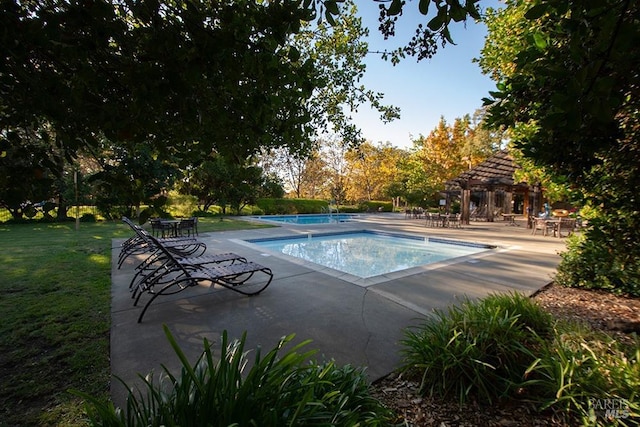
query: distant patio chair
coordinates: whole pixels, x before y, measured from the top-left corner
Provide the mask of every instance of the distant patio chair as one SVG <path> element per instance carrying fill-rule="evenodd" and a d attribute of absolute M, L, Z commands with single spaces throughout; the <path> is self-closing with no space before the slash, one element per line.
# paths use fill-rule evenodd
<path fill-rule="evenodd" d="M 178 225 L 178 232 L 180 236 L 185 236 L 197 235 L 197 217 L 192 217 L 187 219 L 182 219 Z"/>
<path fill-rule="evenodd" d="M 457 214 L 449 216 L 448 221 L 448 226 L 452 228 L 460 228 L 461 226 L 461 215 L 462 214 L 458 213 Z"/>
<path fill-rule="evenodd" d="M 557 237 L 561 238 L 571 235 L 574 231 L 576 227 L 576 220 L 572 218 L 561 218 L 557 226 Z M 566 236 L 562 235 L 563 231 L 567 232 Z"/>
<path fill-rule="evenodd" d="M 426 213 L 425 214 L 425 226 L 429 227 L 433 227 L 436 226 L 436 223 L 438 215 L 433 213 L 428 212 Z"/>
<path fill-rule="evenodd" d="M 173 228 L 172 225 L 164 222 L 159 218 L 154 218 L 149 220 L 152 228 L 152 235 L 155 237 L 160 237 L 164 238 L 172 235 Z"/>
<path fill-rule="evenodd" d="M 546 218 L 535 218 L 532 227 L 532 235 L 536 234 L 538 230 L 542 231 L 543 236 L 547 236 L 549 234 L 555 234 L 554 231 L 555 225 Z"/>
<path fill-rule="evenodd" d="M 486 219 L 485 214 L 485 207 L 477 207 L 471 212 L 470 217 L 470 219 L 473 220 L 477 221 Z"/>

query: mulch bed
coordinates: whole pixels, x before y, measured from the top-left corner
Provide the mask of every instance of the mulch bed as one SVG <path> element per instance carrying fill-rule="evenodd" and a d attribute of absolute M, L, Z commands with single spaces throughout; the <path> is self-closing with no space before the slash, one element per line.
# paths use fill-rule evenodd
<path fill-rule="evenodd" d="M 373 384 L 373 395 L 398 414 L 397 424 L 405 426 L 430 426 L 447 427 L 451 426 L 524 427 L 541 427 L 566 425 L 553 418 L 552 414 L 539 413 L 532 407 L 523 404 L 507 406 L 496 405 L 492 406 L 472 404 L 461 405 L 456 401 L 444 401 L 440 399 L 423 397 L 418 394 L 419 384 L 394 373 Z M 640 333 L 640 299 L 614 295 L 606 292 L 563 287 L 550 284 L 532 296 L 541 306 L 557 318 L 583 322 L 595 329 L 605 331 L 622 341 L 631 340 L 632 335 Z"/>

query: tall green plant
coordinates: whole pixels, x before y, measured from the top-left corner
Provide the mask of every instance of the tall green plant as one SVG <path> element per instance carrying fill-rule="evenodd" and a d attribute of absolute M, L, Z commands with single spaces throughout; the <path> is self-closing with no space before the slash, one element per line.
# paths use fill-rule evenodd
<path fill-rule="evenodd" d="M 434 315 L 414 330 L 406 330 L 406 338 L 402 341 L 404 355 L 403 370 L 420 375 L 422 379 L 421 389 L 423 393 L 444 397 L 455 396 L 462 402 L 472 398 L 490 402 L 500 397 L 511 396 L 519 389 L 525 371 L 535 359 L 534 350 L 538 344 L 540 335 L 546 335 L 551 329 L 551 317 L 527 297 L 515 293 L 507 295 L 492 295 L 478 302 L 467 300 L 444 311 L 437 310 Z"/>
<path fill-rule="evenodd" d="M 563 323 L 555 328 L 553 337 L 541 350 L 540 356 L 527 371 L 529 398 L 535 401 L 541 410 L 551 409 L 567 422 L 579 420 L 582 425 L 596 426 L 615 425 L 637 425 L 640 414 L 640 403 L 637 392 L 640 388 L 640 342 L 636 339 L 633 346 L 627 347 L 604 333 L 591 331 L 582 326 Z"/>
<path fill-rule="evenodd" d="M 339 368 L 332 361 L 321 365 L 309 360 L 315 351 L 299 352 L 309 341 L 295 345 L 280 357 L 279 352 L 293 340 L 293 335 L 283 337 L 275 348 L 264 355 L 257 349 L 251 368 L 245 373 L 248 364 L 245 333 L 240 340 L 229 341 L 226 331 L 222 334 L 220 358 L 215 359 L 209 342 L 204 341 L 204 352 L 195 364 L 191 365 L 166 326 L 165 334 L 182 363 L 181 373 L 175 377 L 165 366 L 159 383 L 155 383 L 151 375 L 143 378 L 143 390 L 136 393 L 128 386 L 127 410 L 122 410 L 85 394 L 80 394 L 89 402 L 88 413 L 93 425 L 108 426 L 185 426 L 189 425 L 238 426 L 360 425 L 369 426 L 384 425 L 391 413 L 368 394 L 369 387 L 363 370 L 347 366 Z"/>
<path fill-rule="evenodd" d="M 600 289 L 619 294 L 626 294 L 634 296 L 640 296 L 640 260 L 611 250 L 609 246 L 602 242 L 611 242 L 613 238 L 606 237 L 611 233 L 615 233 L 615 224 L 603 224 L 603 220 L 600 216 L 598 219 L 590 219 L 590 223 L 596 221 L 597 225 L 587 231 L 586 235 L 576 235 L 569 238 L 566 252 L 561 253 L 562 260 L 558 267 L 556 282 L 566 287 L 579 287 L 589 289 Z M 605 233 L 603 229 L 610 229 Z"/>

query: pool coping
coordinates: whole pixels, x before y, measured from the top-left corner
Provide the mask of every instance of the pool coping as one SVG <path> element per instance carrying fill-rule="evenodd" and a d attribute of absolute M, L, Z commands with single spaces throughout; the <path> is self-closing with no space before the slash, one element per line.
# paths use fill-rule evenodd
<path fill-rule="evenodd" d="M 510 246 L 498 246 L 493 244 L 433 236 L 378 230 L 363 228 L 338 231 L 317 231 L 300 234 L 288 234 L 280 236 L 263 237 L 247 239 L 230 239 L 233 243 L 248 247 L 259 252 L 261 256 L 266 257 L 272 256 L 353 284 L 365 288 L 414 275 L 424 273 L 464 262 L 473 263 L 480 259 L 511 250 L 515 248 Z M 425 240 L 465 246 L 485 247 L 486 251 L 468 255 L 460 256 L 445 260 L 364 278 L 283 253 L 278 251 L 268 249 L 254 243 L 259 241 L 297 239 L 306 236 L 329 236 L 355 233 L 366 233 L 418 240 Z"/>
<path fill-rule="evenodd" d="M 337 213 L 338 216 L 348 216 L 351 218 L 347 220 L 339 220 L 334 222 L 322 223 L 302 223 L 279 221 L 269 219 L 269 217 L 289 217 L 294 218 L 305 217 L 307 218 L 317 216 L 327 217 L 331 214 L 294 214 L 272 215 L 267 215 L 251 216 L 244 218 L 251 221 L 255 221 L 261 223 L 266 223 L 271 225 L 282 226 L 284 225 L 297 227 L 302 226 L 315 226 L 332 225 L 351 222 L 357 219 L 362 214 L 346 213 Z"/>

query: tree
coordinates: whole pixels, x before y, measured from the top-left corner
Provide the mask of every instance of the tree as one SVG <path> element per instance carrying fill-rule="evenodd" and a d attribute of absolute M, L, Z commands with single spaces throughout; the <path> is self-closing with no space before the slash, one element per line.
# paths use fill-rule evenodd
<path fill-rule="evenodd" d="M 510 2 L 509 7 L 526 9 L 517 33 L 506 33 L 496 44 L 516 47 L 511 52 L 518 52 L 513 61 L 514 69 L 505 74 L 497 89 L 486 102 L 490 105 L 490 122 L 519 130 L 512 143 L 538 166 L 545 167 L 566 178 L 579 195 L 580 203 L 591 207 L 594 211 L 584 242 L 573 247 L 560 267 L 565 283 L 604 287 L 639 294 L 640 271 L 638 246 L 639 226 L 637 197 L 628 191 L 636 185 L 640 154 L 637 131 L 639 122 L 640 76 L 637 71 L 640 60 L 640 4 L 626 0 L 610 0 L 594 2 L 548 0 L 533 6 L 525 2 Z"/>
<path fill-rule="evenodd" d="M 421 135 L 413 141 L 413 148 L 411 153 L 402 165 L 406 193 L 405 198 L 416 204 L 422 204 L 425 200 L 432 203 L 441 197 L 439 193 L 444 190 L 445 182 L 457 176 L 467 169 L 483 161 L 500 148 L 501 132 L 493 133 L 485 131 L 483 121 L 478 121 L 479 113 L 473 121 L 469 115 L 460 118 L 456 118 L 453 125 L 449 125 L 443 117 L 427 137 Z M 396 191 L 400 187 L 396 185 Z"/>
<path fill-rule="evenodd" d="M 525 2 L 507 1 L 507 7 L 496 10 L 489 9 L 483 20 L 488 27 L 489 35 L 481 52 L 481 56 L 477 61 L 485 74 L 489 74 L 495 81 L 500 82 L 516 73 L 515 62 L 520 51 L 526 49 L 527 39 L 532 37 L 531 31 L 535 30 L 531 26 L 531 22 L 524 17 L 531 6 Z M 516 179 L 534 184 L 540 184 L 544 191 L 546 199 L 550 201 L 568 200 L 572 199 L 567 177 L 562 175 L 553 168 L 538 164 L 532 159 L 525 157 L 516 147 L 512 146 L 511 153 L 516 159 L 520 167 L 516 172 Z M 517 123 L 508 131 L 514 141 L 525 139 L 523 135 L 532 131 L 533 127 L 529 124 Z"/>
<path fill-rule="evenodd" d="M 462 2 L 455 0 L 439 1 L 421 0 L 417 2 L 419 12 L 425 16 L 425 20 L 429 19 L 426 25 L 419 24 L 412 39 L 404 46 L 399 48 L 394 51 L 385 53 L 384 57 L 391 57 L 392 61 L 397 62 L 408 55 L 416 57 L 420 60 L 433 57 L 440 46 L 444 47 L 447 43 L 454 43 L 449 30 L 450 23 L 466 22 L 468 17 L 478 20 L 482 17 L 478 6 L 479 0 L 466 0 Z M 386 39 L 395 36 L 395 26 L 406 5 L 405 0 L 391 0 L 379 3 L 380 15 L 379 19 L 380 23 L 379 29 Z M 314 0 L 313 3 L 317 11 L 324 15 L 328 23 L 333 23 L 340 12 L 338 5 L 344 0 Z"/>
<path fill-rule="evenodd" d="M 36 2 L 5 0 L 0 5 L 0 43 L 2 55 L 0 62 L 0 129 L 17 128 L 38 121 L 50 123 L 65 151 L 73 156 L 81 147 L 98 145 L 100 135 L 131 147 L 140 142 L 151 143 L 161 156 L 179 161 L 183 166 L 214 151 L 243 160 L 263 146 L 305 146 L 311 131 L 306 101 L 317 84 L 312 61 L 301 61 L 296 49 L 289 45 L 290 35 L 300 30 L 301 21 L 312 19 L 313 12 L 297 1 L 263 2 L 244 0 L 229 2 L 190 1 L 182 2 L 87 0 Z"/>
<path fill-rule="evenodd" d="M 469 161 L 469 166 L 474 166 L 490 157 L 496 152 L 503 148 L 503 145 L 507 136 L 505 130 L 501 128 L 497 129 L 493 129 L 488 126 L 486 122 L 486 108 L 482 108 L 475 111 L 471 119 L 466 140 L 462 149 L 464 156 L 463 160 Z"/>
<path fill-rule="evenodd" d="M 286 186 L 286 191 L 291 193 L 294 197 L 301 198 L 311 198 L 322 197 L 325 189 L 326 177 L 325 162 L 322 160 L 318 151 L 314 148 L 309 154 L 295 153 L 291 153 L 287 148 L 281 148 L 263 152 L 259 158 L 259 166 L 263 168 L 265 174 L 274 176 Z"/>
<path fill-rule="evenodd" d="M 273 175 L 265 175 L 263 170 L 263 179 L 262 187 L 258 195 L 259 197 L 272 198 L 283 198 L 286 193 L 282 183 L 278 177 Z"/>
<path fill-rule="evenodd" d="M 363 39 L 369 35 L 369 29 L 362 27 L 362 19 L 357 16 L 357 7 L 353 1 L 348 0 L 340 5 L 340 14 L 331 20 L 331 25 L 323 21 L 313 24 L 309 23 L 304 26 L 302 31 L 294 37 L 294 45 L 303 58 L 313 62 L 322 83 L 314 91 L 309 101 L 313 126 L 319 136 L 326 134 L 335 134 L 346 143 L 355 145 L 363 141 L 360 130 L 351 121 L 351 114 L 364 104 L 368 104 L 380 113 L 380 119 L 385 123 L 400 117 L 399 108 L 382 104 L 383 94 L 369 89 L 358 83 L 362 78 L 366 70 L 364 59 L 369 52 L 368 45 Z"/>
<path fill-rule="evenodd" d="M 342 204 L 346 201 L 346 197 L 348 185 L 349 165 L 345 159 L 345 155 L 349 148 L 349 144 L 344 142 L 334 135 L 333 137 L 322 141 L 321 147 L 319 151 L 327 172 L 327 180 L 326 185 L 328 189 L 328 197 L 338 205 Z"/>
<path fill-rule="evenodd" d="M 21 219 L 24 215 L 35 216 L 34 204 L 53 199 L 56 193 L 55 185 L 57 176 L 61 174 L 60 169 L 65 162 L 54 142 L 56 135 L 46 124 L 35 122 L 29 126 L 5 129 L 0 131 L 4 144 L 0 158 L 0 205 L 8 210 L 16 221 Z"/>
<path fill-rule="evenodd" d="M 228 205 L 239 215 L 244 206 L 254 203 L 263 191 L 265 182 L 262 169 L 256 166 L 239 164 L 216 153 L 190 173 L 189 179 L 182 186 L 182 190 L 198 198 L 198 208 L 205 212 L 214 205 L 219 205 L 225 215 Z"/>
<path fill-rule="evenodd" d="M 494 124 L 509 126 L 535 124 L 533 131 L 523 135 L 515 144 L 527 156 L 543 164 L 553 166 L 560 174 L 573 175 L 578 182 L 582 175 L 601 162 L 598 158 L 601 152 L 610 150 L 625 135 L 620 125 L 620 114 L 633 107 L 638 95 L 638 74 L 636 70 L 640 50 L 635 42 L 640 31 L 638 6 L 635 2 L 610 0 L 591 7 L 581 2 L 548 0 L 525 13 L 525 18 L 533 19 L 524 38 L 527 42 L 514 61 L 515 71 L 499 84 L 499 89 L 487 103 L 491 104 L 490 118 Z"/>
<path fill-rule="evenodd" d="M 179 177 L 179 172 L 175 165 L 154 157 L 152 148 L 145 144 L 137 144 L 132 151 L 104 140 L 103 151 L 98 159 L 101 164 L 101 170 L 92 175 L 88 180 L 96 187 L 96 205 L 108 218 L 126 216 L 140 216 L 141 222 L 154 215 L 160 215 L 167 199 L 165 195 Z M 152 206 L 144 214 L 140 215 L 142 205 Z"/>
<path fill-rule="evenodd" d="M 454 139 L 454 128 L 447 124 L 443 116 L 435 129 L 431 131 L 427 137 L 421 135 L 413 141 L 413 154 L 410 161 L 411 178 L 409 182 L 409 188 L 414 192 L 422 193 L 423 198 L 432 201 L 438 198 L 438 193 L 444 189 L 444 184 L 447 180 L 456 176 L 464 170 L 466 165 L 462 158 L 461 148 L 464 142 L 460 138 L 460 134 Z M 465 132 L 459 126 L 463 125 L 456 119 L 457 128 L 456 133 Z"/>
<path fill-rule="evenodd" d="M 347 198 L 353 201 L 370 200 L 381 200 L 387 197 L 389 184 L 399 179 L 398 164 L 401 157 L 401 150 L 392 146 L 388 143 L 375 146 L 369 142 L 365 142 L 356 148 L 352 148 L 345 153 L 345 158 L 349 165 L 347 169 L 350 174 L 348 178 L 349 186 L 347 190 Z"/>

